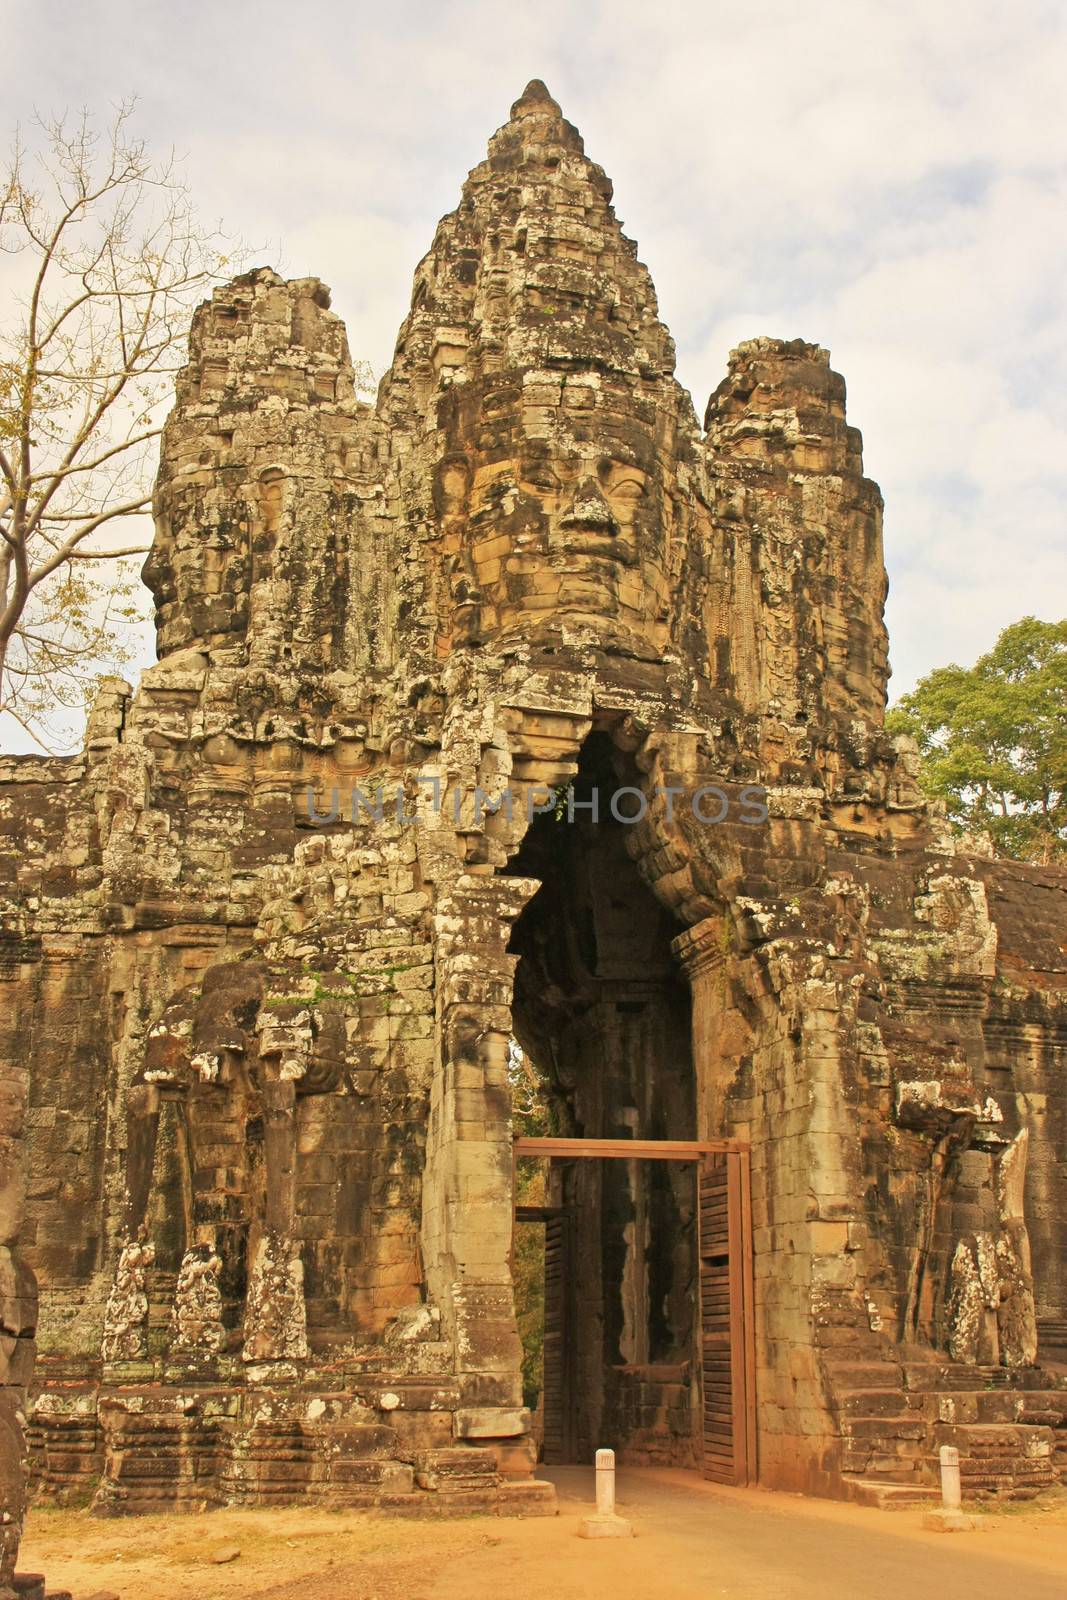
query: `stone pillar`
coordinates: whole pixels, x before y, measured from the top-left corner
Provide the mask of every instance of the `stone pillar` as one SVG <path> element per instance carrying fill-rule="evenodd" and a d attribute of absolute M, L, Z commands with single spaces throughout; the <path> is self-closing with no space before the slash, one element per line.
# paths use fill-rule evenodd
<path fill-rule="evenodd" d="M 0 1032 L 0 1600 L 15 1595 L 12 1585 L 26 1508 L 27 1458 L 25 1419 L 27 1392 L 34 1364 L 37 1317 L 37 1284 L 33 1273 L 18 1256 L 17 1241 L 23 1218 L 26 1193 L 26 1163 L 23 1136 L 29 1078 L 23 1051 L 13 1031 L 12 1007 L 5 1011 L 11 1025 Z"/>
<path fill-rule="evenodd" d="M 261 1088 L 264 1123 L 264 1155 L 266 1174 L 264 1231 L 254 1247 L 245 1311 L 243 1360 L 250 1362 L 306 1359 L 308 1353 L 304 1274 L 300 1243 L 294 1233 L 296 1146 L 296 1083 L 305 1075 L 312 1036 L 310 1013 L 303 1008 L 283 1022 L 262 1011 L 257 1025 L 263 1077 Z"/>
<path fill-rule="evenodd" d="M 728 925 L 724 917 L 706 917 L 673 940 L 672 949 L 690 985 L 692 1004 L 692 1045 L 696 1084 L 696 1124 L 698 1137 L 703 1139 L 723 1136 L 726 1126 L 725 1097 L 729 1078 L 715 1068 L 721 1058 L 724 1022 L 727 1010 L 725 958 L 728 946 Z"/>
<path fill-rule="evenodd" d="M 508 1437 L 524 1433 L 527 1423 L 521 1396 L 521 1347 L 516 1326 L 510 1261 L 512 1226 L 512 1131 L 507 1062 L 514 957 L 505 953 L 511 925 L 538 885 L 532 879 L 462 876 L 435 916 L 439 1051 L 431 1097 L 423 1191 L 422 1243 L 428 1289 L 452 1334 L 463 1402 L 455 1423 L 458 1438 Z"/>
<path fill-rule="evenodd" d="M 854 1197 L 858 1186 L 844 1101 L 841 1062 L 849 1006 L 823 957 L 786 938 L 740 954 L 731 949 L 726 922 L 710 917 L 676 938 L 673 947 L 691 983 L 700 1137 L 732 1137 L 751 1145 L 758 1445 L 761 1483 L 804 1492 L 824 1492 L 833 1486 L 837 1427 L 830 1413 L 817 1341 L 837 1337 L 837 1321 L 853 1319 L 856 1284 Z"/>

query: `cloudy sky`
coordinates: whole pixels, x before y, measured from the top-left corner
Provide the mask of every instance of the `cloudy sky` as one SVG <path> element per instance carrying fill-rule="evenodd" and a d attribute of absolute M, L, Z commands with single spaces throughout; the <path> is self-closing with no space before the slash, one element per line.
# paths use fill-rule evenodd
<path fill-rule="evenodd" d="M 535 5 L 449 0 L 366 4 L 363 0 L 91 0 L 0 0 L 6 54 L 4 119 L 84 106 L 104 117 L 120 96 L 139 94 L 138 129 L 154 146 L 178 148 L 204 215 L 263 248 L 257 254 L 290 275 L 316 274 L 331 284 L 355 354 L 387 366 L 417 260 L 528 78 L 541 76 L 615 182 L 616 209 L 651 270 L 698 412 L 723 374 L 729 347 L 751 335 L 799 336 L 825 344 L 848 383 L 850 420 L 864 431 L 866 468 L 885 492 L 894 694 L 948 659 L 970 664 L 1006 624 L 1029 612 L 1049 619 L 1067 614 L 1067 109 L 1067 6 L 1035 0 L 765 0 L 745 7 L 732 0 L 541 0 Z"/>

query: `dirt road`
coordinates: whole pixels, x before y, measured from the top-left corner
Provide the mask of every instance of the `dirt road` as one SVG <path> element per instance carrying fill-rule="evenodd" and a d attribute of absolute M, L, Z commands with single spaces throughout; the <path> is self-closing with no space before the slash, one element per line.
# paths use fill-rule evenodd
<path fill-rule="evenodd" d="M 478 1600 L 748 1600 L 1066 1600 L 1067 1593 L 1067 1495 L 1050 1505 L 985 1516 L 973 1534 L 939 1535 L 922 1531 L 919 1511 L 888 1513 L 767 1493 L 719 1489 L 683 1473 L 620 1470 L 619 1509 L 636 1527 L 634 1540 L 586 1542 L 574 1536 L 579 1518 L 592 1501 L 592 1471 L 565 1468 L 552 1474 L 560 1490 L 560 1516 L 519 1521 L 484 1518 L 414 1522 L 301 1509 L 215 1512 L 204 1516 L 98 1521 L 82 1513 L 37 1511 L 24 1547 L 23 1568 L 45 1571 L 52 1587 L 68 1586 L 77 1600 L 107 1593 L 124 1600 Z M 240 1553 L 223 1564 L 215 1559 L 237 1549 Z"/>

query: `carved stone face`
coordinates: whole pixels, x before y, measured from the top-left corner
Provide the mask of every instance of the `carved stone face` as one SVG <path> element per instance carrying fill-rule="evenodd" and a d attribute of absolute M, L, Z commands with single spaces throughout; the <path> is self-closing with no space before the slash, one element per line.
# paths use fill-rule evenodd
<path fill-rule="evenodd" d="M 195 643 L 218 642 L 243 633 L 248 619 L 248 594 L 249 564 L 246 527 L 237 516 L 224 525 L 217 506 L 198 484 L 180 492 L 173 490 L 155 510 L 155 533 L 152 548 L 142 569 L 142 579 L 154 596 L 160 654 Z"/>
<path fill-rule="evenodd" d="M 483 394 L 475 416 L 467 396 L 460 400 L 452 436 L 457 447 L 438 466 L 435 499 L 452 600 L 452 639 L 462 642 L 540 641 L 565 629 L 597 643 L 655 654 L 662 646 L 667 608 L 667 503 L 663 467 L 650 424 L 625 411 L 585 373 L 579 378 L 541 374 L 539 381 Z"/>

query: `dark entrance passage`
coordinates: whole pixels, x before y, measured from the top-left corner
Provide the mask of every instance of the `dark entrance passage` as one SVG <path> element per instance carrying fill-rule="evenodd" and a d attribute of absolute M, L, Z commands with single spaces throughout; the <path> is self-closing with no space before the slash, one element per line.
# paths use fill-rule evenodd
<path fill-rule="evenodd" d="M 517 956 L 511 1017 L 523 1062 L 537 1081 L 538 1118 L 524 1118 L 519 1145 L 520 1218 L 543 1229 L 544 1271 L 531 1274 L 528 1249 L 521 1243 L 516 1281 L 529 1299 L 534 1275 L 544 1292 L 540 1389 L 545 1458 L 559 1462 L 590 1462 L 597 1447 L 613 1447 L 624 1462 L 713 1469 L 728 1481 L 745 1481 L 749 1472 L 744 1316 L 747 1303 L 740 1265 L 749 1247 L 736 1197 L 747 1191 L 736 1146 L 698 1144 L 690 994 L 671 947 L 681 927 L 645 884 L 636 863 L 638 835 L 610 803 L 621 789 L 639 790 L 642 777 L 605 731 L 594 731 L 581 749 L 577 775 L 553 811 L 536 817 L 508 870 L 541 882 L 513 929 L 510 949 Z M 527 1157 L 548 1158 L 542 1182 L 529 1184 Z"/>
<path fill-rule="evenodd" d="M 517 955 L 512 1010 L 514 1034 L 540 1085 L 541 1121 L 520 1131 L 580 1139 L 691 1140 L 697 1132 L 690 993 L 671 949 L 681 927 L 646 885 L 630 852 L 636 845 L 635 829 L 613 812 L 611 802 L 621 788 L 638 789 L 642 778 L 605 732 L 593 732 L 580 752 L 578 772 L 553 812 L 536 817 L 508 869 L 541 883 L 515 924 L 509 949 Z M 696 1196 L 692 1173 L 672 1163 L 632 1161 L 556 1161 L 549 1166 L 537 1201 L 555 1215 L 545 1220 L 550 1264 L 565 1263 L 557 1298 L 545 1302 L 549 1321 L 560 1315 L 558 1295 L 565 1300 L 569 1350 L 567 1432 L 559 1447 L 568 1460 L 590 1460 L 597 1446 L 610 1445 L 631 1461 L 694 1466 L 693 1421 L 697 1399 L 695 1325 L 697 1299 Z M 550 1326 L 549 1345 L 562 1335 Z M 559 1376 L 549 1363 L 549 1384 Z"/>
<path fill-rule="evenodd" d="M 622 1162 L 649 1168 L 664 1162 L 681 1165 L 695 1183 L 697 1202 L 698 1313 L 695 1322 L 695 1403 L 690 1414 L 691 1459 L 712 1480 L 741 1486 L 756 1478 L 752 1252 L 748 1149 L 728 1142 L 579 1140 L 527 1137 L 515 1141 L 515 1159 L 547 1158 L 559 1173 L 571 1165 Z M 543 1459 L 550 1465 L 590 1459 L 588 1442 L 582 1437 L 580 1389 L 587 1321 L 581 1314 L 582 1290 L 578 1245 L 581 1219 L 568 1205 L 516 1206 L 516 1223 L 541 1223 L 544 1227 Z M 662 1374 L 651 1368 L 642 1373 L 639 1427 L 645 1434 L 663 1421 L 657 1389 L 672 1384 L 677 1392 L 684 1368 Z M 634 1456 L 633 1440 L 621 1440 L 624 1455 Z M 616 1444 L 607 1433 L 598 1443 Z M 619 1426 L 608 1414 L 603 1425 Z"/>

